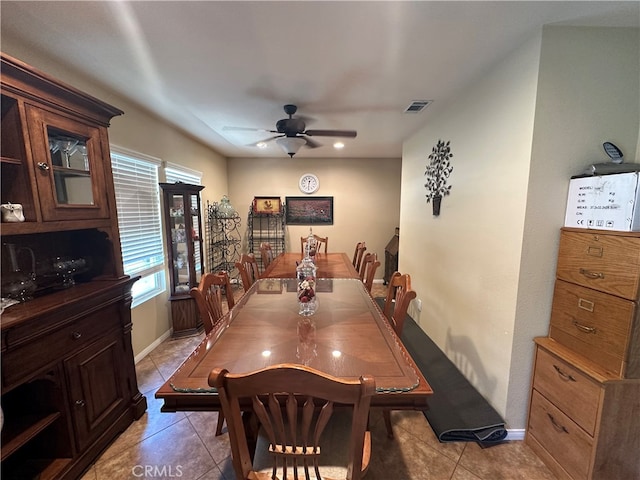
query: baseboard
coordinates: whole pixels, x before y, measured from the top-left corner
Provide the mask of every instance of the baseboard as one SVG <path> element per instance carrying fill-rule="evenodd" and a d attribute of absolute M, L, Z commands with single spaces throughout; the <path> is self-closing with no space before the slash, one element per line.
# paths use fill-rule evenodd
<path fill-rule="evenodd" d="M 171 335 L 173 329 L 169 329 L 160 337 L 147 347 L 144 350 L 134 357 L 134 363 L 137 364 L 142 360 L 152 351 Z"/>
<path fill-rule="evenodd" d="M 510 441 L 523 441 L 525 437 L 525 434 L 526 430 L 524 429 L 507 429 L 507 435 L 505 439 L 505 440 Z"/>

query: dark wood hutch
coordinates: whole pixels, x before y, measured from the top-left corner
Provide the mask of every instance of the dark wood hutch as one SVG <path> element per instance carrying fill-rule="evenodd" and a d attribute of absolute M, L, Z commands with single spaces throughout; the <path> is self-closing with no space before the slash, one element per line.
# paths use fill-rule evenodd
<path fill-rule="evenodd" d="M 146 410 L 146 400 L 138 390 L 131 341 L 131 287 L 136 279 L 124 275 L 123 270 L 107 129 L 111 119 L 122 111 L 66 85 L 10 56 L 1 54 L 1 204 L 22 205 L 24 221 L 1 223 L 3 297 L 14 295 L 21 303 L 5 308 L 0 318 L 2 363 L 1 384 L 3 422 L 1 440 L 2 478 L 76 479 L 115 438 Z M 19 292 L 17 273 L 28 274 L 28 288 Z"/>

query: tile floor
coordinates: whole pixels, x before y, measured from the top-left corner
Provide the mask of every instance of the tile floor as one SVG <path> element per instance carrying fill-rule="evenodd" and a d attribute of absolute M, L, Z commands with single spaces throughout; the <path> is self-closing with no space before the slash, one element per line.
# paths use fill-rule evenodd
<path fill-rule="evenodd" d="M 217 412 L 160 413 L 161 402 L 154 398 L 155 391 L 163 384 L 204 336 L 199 336 L 165 341 L 136 365 L 140 392 L 145 394 L 148 404 L 147 412 L 135 422 L 111 445 L 85 474 L 81 480 L 167 479 L 194 480 L 234 480 L 227 433 L 214 437 Z M 380 411 L 372 411 L 372 431 L 373 439 L 372 460 L 365 480 L 516 480 L 544 480 L 556 478 L 522 441 L 509 442 L 483 449 L 474 443 L 439 443 L 421 412 L 392 412 L 395 439 L 388 439 Z M 373 288 L 385 289 L 382 285 Z"/>

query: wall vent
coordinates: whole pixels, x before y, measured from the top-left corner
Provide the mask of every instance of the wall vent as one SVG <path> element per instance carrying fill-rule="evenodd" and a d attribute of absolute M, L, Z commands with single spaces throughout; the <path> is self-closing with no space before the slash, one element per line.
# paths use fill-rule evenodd
<path fill-rule="evenodd" d="M 404 110 L 404 113 L 416 113 L 420 112 L 424 109 L 431 103 L 432 103 L 432 100 L 415 100 L 417 101 L 412 101 L 410 105 Z"/>

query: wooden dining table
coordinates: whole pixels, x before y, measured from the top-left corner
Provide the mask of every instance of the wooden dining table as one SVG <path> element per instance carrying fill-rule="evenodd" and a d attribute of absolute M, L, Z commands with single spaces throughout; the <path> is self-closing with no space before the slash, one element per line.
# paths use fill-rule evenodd
<path fill-rule="evenodd" d="M 317 270 L 316 274 L 318 278 L 359 278 L 359 273 L 352 264 L 351 260 L 346 253 L 319 253 L 314 256 Z M 285 252 L 275 257 L 274 259 L 261 275 L 261 278 L 295 278 L 297 262 L 301 261 L 301 254 L 297 253 Z"/>
<path fill-rule="evenodd" d="M 275 364 L 286 363 L 303 364 L 337 377 L 357 378 L 365 374 L 374 375 L 377 392 L 370 405 L 396 409 L 425 409 L 432 389 L 360 280 L 354 277 L 355 270 L 346 254 L 325 254 L 325 259 L 317 258 L 318 269 L 325 276 L 317 279 L 316 296 L 319 305 L 315 314 L 309 317 L 299 316 L 295 272 L 295 262 L 300 260 L 300 255 L 285 253 L 276 258 L 261 279 L 257 280 L 228 313 L 213 331 L 209 333 L 178 369 L 156 393 L 156 397 L 163 400 L 162 411 L 184 411 L 221 410 L 216 390 L 208 385 L 208 375 L 214 367 L 223 367 L 234 373 L 246 373 Z"/>

